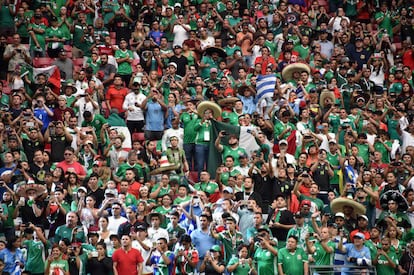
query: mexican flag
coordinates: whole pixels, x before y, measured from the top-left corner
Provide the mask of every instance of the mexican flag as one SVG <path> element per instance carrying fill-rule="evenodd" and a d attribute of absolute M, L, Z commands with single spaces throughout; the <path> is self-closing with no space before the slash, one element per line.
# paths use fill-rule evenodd
<path fill-rule="evenodd" d="M 212 130 L 211 134 L 212 138 L 209 146 L 208 171 L 213 178 L 215 174 L 217 167 L 223 162 L 221 153 L 219 153 L 214 144 L 217 137 L 220 131 L 226 131 L 229 135 L 225 136 L 222 140 L 222 145 L 228 145 L 228 138 L 231 133 L 239 137 L 239 147 L 244 148 L 250 158 L 253 152 L 259 149 L 259 145 L 257 143 L 255 139 L 251 134 L 251 131 L 255 131 L 257 134 L 258 130 L 256 126 L 235 126 L 225 123 L 214 120 L 212 120 Z"/>
<path fill-rule="evenodd" d="M 56 95 L 60 95 L 61 83 L 61 79 L 60 72 L 57 66 L 53 65 L 48 67 L 40 68 L 35 68 L 27 64 L 21 66 L 20 70 L 20 74 L 22 78 L 27 75 L 28 76 L 30 81 L 35 82 L 36 82 L 36 79 L 37 75 L 41 74 L 45 74 L 47 76 L 48 80 L 47 79 L 47 84 L 52 90 Z M 35 92 L 34 90 L 33 93 Z"/>

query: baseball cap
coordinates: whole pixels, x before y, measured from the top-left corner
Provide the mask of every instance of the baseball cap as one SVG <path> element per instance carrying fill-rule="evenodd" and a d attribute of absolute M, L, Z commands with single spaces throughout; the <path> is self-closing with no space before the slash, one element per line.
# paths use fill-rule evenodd
<path fill-rule="evenodd" d="M 137 225 L 135 229 L 137 230 L 135 231 L 146 231 L 147 229 L 148 228 L 144 225 L 142 224 L 138 224 L 140 225 Z"/>
<path fill-rule="evenodd" d="M 213 252 L 221 252 L 221 249 L 219 245 L 213 245 L 209 250 Z"/>
<path fill-rule="evenodd" d="M 311 202 L 308 200 L 304 200 L 300 203 L 300 207 L 306 206 L 311 207 Z"/>
<path fill-rule="evenodd" d="M 358 218 L 358 220 L 362 218 L 363 219 L 367 221 L 368 221 L 368 217 L 365 215 L 359 215 Z"/>
<path fill-rule="evenodd" d="M 217 73 L 218 72 L 217 68 L 211 68 L 210 71 L 210 73 Z"/>
<path fill-rule="evenodd" d="M 181 4 L 179 3 L 175 3 L 174 6 L 174 8 L 177 7 L 181 8 Z"/>
<path fill-rule="evenodd" d="M 354 235 L 354 239 L 357 238 L 361 238 L 361 239 L 365 240 L 365 235 L 363 233 L 359 232 Z"/>
<path fill-rule="evenodd" d="M 229 186 L 225 187 L 223 190 L 223 192 L 227 192 L 231 194 L 233 194 L 233 189 Z"/>
<path fill-rule="evenodd" d="M 333 143 L 336 144 L 337 143 L 335 139 L 331 139 L 330 138 L 329 143 Z"/>
<path fill-rule="evenodd" d="M 334 217 L 336 218 L 337 217 L 341 217 L 339 218 L 345 219 L 345 216 L 343 212 L 337 212 Z"/>
<path fill-rule="evenodd" d="M 178 67 L 176 63 L 174 62 L 170 62 L 168 65 L 168 67 L 172 66 L 176 68 L 177 70 Z M 176 44 L 175 48 L 177 46 Z"/>
<path fill-rule="evenodd" d="M 279 145 L 284 144 L 288 145 L 288 143 L 286 139 L 283 139 L 279 141 Z"/>
<path fill-rule="evenodd" d="M 117 190 L 113 189 L 106 189 L 105 191 L 105 195 L 113 195 L 114 197 L 118 196 L 118 194 Z"/>

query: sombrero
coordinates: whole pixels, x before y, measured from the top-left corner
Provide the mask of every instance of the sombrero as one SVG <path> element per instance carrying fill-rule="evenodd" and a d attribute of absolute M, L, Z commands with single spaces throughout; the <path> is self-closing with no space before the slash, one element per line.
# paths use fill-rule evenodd
<path fill-rule="evenodd" d="M 156 175 L 160 174 L 164 172 L 177 170 L 180 166 L 181 165 L 177 164 L 169 163 L 168 159 L 166 156 L 162 156 L 159 161 L 160 165 L 159 167 L 155 169 L 150 172 L 150 175 Z"/>
<path fill-rule="evenodd" d="M 28 190 L 35 190 L 36 192 L 36 197 L 37 197 L 43 194 L 46 190 L 46 189 L 43 185 L 37 184 L 31 183 L 33 184 L 26 184 L 24 183 L 20 185 L 17 190 L 17 195 L 21 197 L 25 197 Z"/>
<path fill-rule="evenodd" d="M 388 202 L 392 200 L 396 202 L 398 206 L 398 210 L 402 212 L 406 211 L 409 207 L 409 205 L 407 201 L 404 197 L 399 191 L 394 190 L 390 190 L 385 192 L 385 193 L 381 195 L 380 200 L 381 208 L 384 210 L 388 210 Z"/>
<path fill-rule="evenodd" d="M 238 101 L 239 101 L 241 100 L 237 97 L 228 96 L 228 97 L 223 98 L 218 100 L 218 104 L 221 106 L 223 106 L 227 104 L 228 103 L 234 103 Z"/>
<path fill-rule="evenodd" d="M 322 108 L 325 108 L 325 100 L 329 98 L 333 105 L 335 102 L 335 96 L 333 92 L 327 89 L 323 89 L 320 95 L 320 99 L 319 104 Z"/>
<path fill-rule="evenodd" d="M 333 213 L 342 212 L 343 212 L 343 207 L 345 206 L 349 206 L 353 208 L 354 209 L 353 213 L 356 215 L 361 215 L 365 214 L 366 210 L 366 208 L 361 204 L 351 199 L 347 198 L 341 198 L 343 197 L 339 198 L 333 199 L 330 205 L 331 209 Z"/>
<path fill-rule="evenodd" d="M 156 216 L 160 219 L 160 223 L 163 223 L 164 217 L 161 213 L 155 212 L 151 212 L 147 217 L 147 223 L 150 224 L 151 224 L 151 221 L 152 217 Z"/>
<path fill-rule="evenodd" d="M 220 117 L 222 112 L 221 107 L 217 104 L 213 102 L 209 101 L 202 101 L 197 107 L 197 113 L 200 115 L 198 116 L 202 116 L 207 109 L 209 109 L 213 111 L 213 117 L 216 119 Z"/>
<path fill-rule="evenodd" d="M 294 63 L 286 66 L 282 71 L 282 78 L 286 81 L 291 80 L 293 77 L 293 73 L 296 72 L 301 72 L 305 71 L 309 74 L 310 73 L 310 69 L 309 66 L 303 63 Z"/>
<path fill-rule="evenodd" d="M 221 58 L 225 59 L 227 56 L 226 52 L 221 48 L 215 47 L 209 47 L 205 50 L 205 54 L 210 55 L 212 55 L 214 53 L 218 53 L 218 54 Z"/>

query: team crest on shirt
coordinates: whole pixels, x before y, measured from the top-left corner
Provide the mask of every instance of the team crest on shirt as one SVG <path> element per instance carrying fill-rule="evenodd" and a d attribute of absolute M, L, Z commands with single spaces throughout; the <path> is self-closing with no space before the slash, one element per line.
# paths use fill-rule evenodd
<path fill-rule="evenodd" d="M 297 260 L 302 260 L 302 259 L 301 255 L 297 255 Z"/>
<path fill-rule="evenodd" d="M 271 254 L 270 251 L 268 251 L 265 253 L 268 258 Z"/>

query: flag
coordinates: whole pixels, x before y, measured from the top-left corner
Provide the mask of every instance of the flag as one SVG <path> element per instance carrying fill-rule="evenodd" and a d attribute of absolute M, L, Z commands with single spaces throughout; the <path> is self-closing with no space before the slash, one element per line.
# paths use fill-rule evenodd
<path fill-rule="evenodd" d="M 126 125 L 125 120 L 121 118 L 118 114 L 112 113 L 108 116 L 107 122 L 111 128 L 112 129 L 116 129 L 119 135 L 120 135 L 124 136 L 124 140 L 122 146 L 123 149 L 130 149 L 132 148 L 131 139 L 131 134 L 128 129 Z"/>
<path fill-rule="evenodd" d="M 207 169 L 210 175 L 215 175 L 217 167 L 223 162 L 221 153 L 219 153 L 214 143 L 220 131 L 225 131 L 229 134 L 235 134 L 239 139 L 239 146 L 245 149 L 249 157 L 255 151 L 259 149 L 259 145 L 257 143 L 255 139 L 251 134 L 252 129 L 256 131 L 255 127 L 249 126 L 236 126 L 214 120 L 212 120 L 212 130 L 211 134 L 212 138 L 209 147 L 209 152 L 208 165 Z M 222 139 L 222 144 L 228 145 L 228 136 Z"/>
<path fill-rule="evenodd" d="M 256 89 L 257 89 L 256 97 L 256 101 L 258 101 L 262 98 L 266 98 L 271 97 L 273 96 L 277 78 L 275 74 L 272 74 L 268 75 L 259 75 L 257 79 Z"/>
<path fill-rule="evenodd" d="M 39 68 L 35 68 L 29 65 L 25 66 L 22 66 L 21 71 L 21 77 L 28 75 L 31 81 L 33 81 L 36 79 L 37 75 L 42 74 L 46 75 L 48 78 L 48 85 L 51 89 L 56 95 L 60 95 L 61 83 L 60 71 L 56 65 L 48 66 L 50 67 Z"/>

